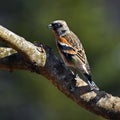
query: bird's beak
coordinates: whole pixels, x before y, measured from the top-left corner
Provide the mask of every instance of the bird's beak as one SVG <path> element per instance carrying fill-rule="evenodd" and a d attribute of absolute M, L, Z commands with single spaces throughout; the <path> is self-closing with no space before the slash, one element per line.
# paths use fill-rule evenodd
<path fill-rule="evenodd" d="M 52 24 L 49 24 L 48 27 L 49 28 L 51 29 L 53 27 Z"/>

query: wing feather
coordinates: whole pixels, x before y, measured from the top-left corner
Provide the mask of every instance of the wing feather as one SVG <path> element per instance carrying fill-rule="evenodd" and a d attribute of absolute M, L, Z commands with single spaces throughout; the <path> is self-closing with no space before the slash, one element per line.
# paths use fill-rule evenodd
<path fill-rule="evenodd" d="M 82 45 L 82 44 L 77 36 L 71 31 L 72 32 L 68 33 L 67 34 L 63 36 L 58 38 L 58 43 L 57 41 L 58 47 L 62 48 L 60 49 L 61 51 L 62 52 L 69 55 L 76 55 L 78 60 L 79 60 L 80 64 L 79 62 L 80 66 L 83 66 L 83 70 L 85 68 L 86 69 L 85 72 L 87 69 L 87 73 L 90 73 L 90 69 L 87 59 L 84 49 Z"/>
<path fill-rule="evenodd" d="M 64 38 L 69 42 L 67 43 L 71 43 L 69 44 L 73 46 L 72 47 L 76 52 L 76 54 L 79 58 L 83 64 L 86 64 L 87 60 L 86 62 L 86 55 L 83 47 L 82 44 L 77 36 L 71 31 L 71 32 L 65 35 Z"/>

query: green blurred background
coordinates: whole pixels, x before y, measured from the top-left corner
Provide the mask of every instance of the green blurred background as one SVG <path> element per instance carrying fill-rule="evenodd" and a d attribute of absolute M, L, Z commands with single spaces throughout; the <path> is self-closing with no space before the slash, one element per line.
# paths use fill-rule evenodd
<path fill-rule="evenodd" d="M 120 1 L 118 0 L 68 0 L 61 0 L 59 1 L 53 0 L 0 0 L 0 24 L 14 32 L 24 37 L 28 40 L 32 42 L 37 40 L 50 46 L 58 57 L 58 53 L 55 44 L 54 36 L 52 32 L 47 27 L 48 24 L 54 20 L 59 19 L 63 19 L 67 22 L 73 32 L 74 31 L 78 35 L 82 42 L 86 51 L 91 68 L 94 80 L 99 87 L 103 90 L 118 96 L 120 95 L 120 82 L 119 78 L 120 70 L 120 39 L 119 41 L 120 35 Z M 79 106 L 71 100 L 64 95 L 52 85 L 50 81 L 41 76 L 31 72 L 21 71 L 16 70 L 11 73 L 6 71 L 1 70 L 0 73 L 0 120 L 64 120 L 104 120 L 104 119 L 89 112 Z"/>

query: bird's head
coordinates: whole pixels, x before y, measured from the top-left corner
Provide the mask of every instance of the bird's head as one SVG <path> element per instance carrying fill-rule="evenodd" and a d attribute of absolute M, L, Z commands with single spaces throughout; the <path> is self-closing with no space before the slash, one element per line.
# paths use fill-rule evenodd
<path fill-rule="evenodd" d="M 63 20 L 56 20 L 54 21 L 48 25 L 48 27 L 54 30 L 57 34 L 61 36 L 65 35 L 65 34 L 70 32 L 69 27 L 68 27 L 66 22 Z"/>

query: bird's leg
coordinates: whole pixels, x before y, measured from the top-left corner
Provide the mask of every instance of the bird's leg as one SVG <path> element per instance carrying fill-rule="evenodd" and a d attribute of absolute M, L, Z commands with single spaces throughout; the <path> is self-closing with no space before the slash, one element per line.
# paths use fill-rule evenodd
<path fill-rule="evenodd" d="M 93 80 L 92 81 L 91 75 L 90 75 L 86 73 L 84 73 L 85 79 L 86 77 L 87 82 L 91 89 L 92 90 L 99 90 L 99 89 Z"/>

